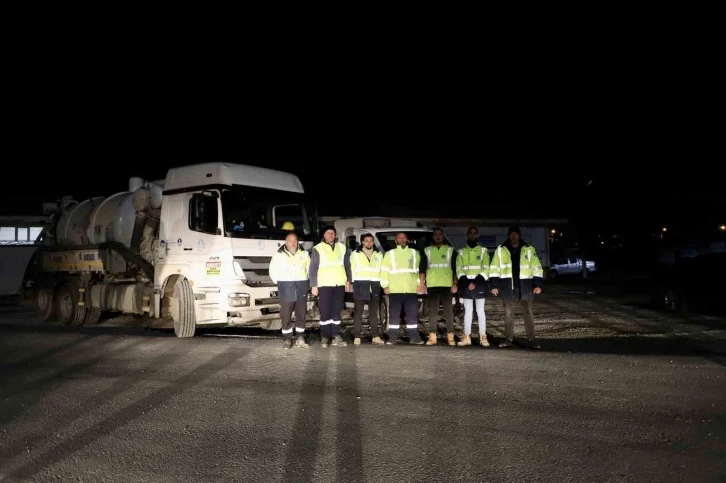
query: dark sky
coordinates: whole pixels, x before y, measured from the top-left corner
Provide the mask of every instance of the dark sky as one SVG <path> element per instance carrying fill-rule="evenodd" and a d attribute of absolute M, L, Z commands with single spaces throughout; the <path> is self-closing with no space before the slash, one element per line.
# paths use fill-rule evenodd
<path fill-rule="evenodd" d="M 327 153 L 319 157 L 288 154 L 277 157 L 250 156 L 243 152 L 232 156 L 166 156 L 162 153 L 121 153 L 93 158 L 82 152 L 76 157 L 67 157 L 65 161 L 46 159 L 41 167 L 33 158 L 25 158 L 18 169 L 22 179 L 35 181 L 27 183 L 5 178 L 2 214 L 38 214 L 43 201 L 53 201 L 66 194 L 72 194 L 78 199 L 94 196 L 106 196 L 126 189 L 129 176 L 140 176 L 146 179 L 162 179 L 169 167 L 216 160 L 244 163 L 290 171 L 299 175 L 309 194 L 318 201 L 320 214 L 349 216 L 364 215 L 479 217 L 507 216 L 512 217 L 595 217 L 614 224 L 663 223 L 671 219 L 687 217 L 694 212 L 714 214 L 726 208 L 722 179 L 703 167 L 696 169 L 697 164 L 676 163 L 668 169 L 653 161 L 629 165 L 605 159 L 579 163 L 540 160 L 536 162 L 487 160 L 486 156 L 463 158 L 456 156 L 398 160 L 387 155 L 358 157 L 332 156 Z"/>
<path fill-rule="evenodd" d="M 723 176 L 718 173 L 724 158 L 717 124 L 708 120 L 712 106 L 706 85 L 700 86 L 619 78 L 615 74 L 595 82 L 583 75 L 560 84 L 555 78 L 529 87 L 524 80 L 506 90 L 479 92 L 472 84 L 431 94 L 428 90 L 401 87 L 378 99 L 370 91 L 330 92 L 323 96 L 306 96 L 304 91 L 279 90 L 275 95 L 243 91 L 248 95 L 225 101 L 207 90 L 208 97 L 180 97 L 178 90 L 144 92 L 141 83 L 134 89 L 82 92 L 80 88 L 65 96 L 56 90 L 22 107 L 7 135 L 13 143 L 5 151 L 1 214 L 39 214 L 43 201 L 53 201 L 68 193 L 78 198 L 108 195 L 126 189 L 128 177 L 163 178 L 168 167 L 221 159 L 297 172 L 309 193 L 320 202 L 320 214 L 485 217 L 497 216 L 590 218 L 614 223 L 657 224 L 666 219 L 704 213 L 717 217 L 726 211 Z"/>

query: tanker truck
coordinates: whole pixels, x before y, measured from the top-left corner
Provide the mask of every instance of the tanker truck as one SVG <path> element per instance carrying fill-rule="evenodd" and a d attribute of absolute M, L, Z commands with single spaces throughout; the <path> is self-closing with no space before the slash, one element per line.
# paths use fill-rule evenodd
<path fill-rule="evenodd" d="M 269 261 L 282 244 L 291 223 L 306 250 L 320 238 L 315 205 L 307 201 L 302 184 L 296 175 L 275 170 L 231 163 L 215 162 L 172 168 L 164 180 L 152 181 L 131 177 L 128 190 L 108 197 L 91 198 L 79 203 L 67 198 L 56 204 L 51 204 L 49 225 L 39 237 L 39 248 L 32 267 L 35 309 L 41 318 L 76 325 L 97 323 L 104 311 L 172 319 L 176 337 L 193 337 L 197 326 L 257 326 L 271 330 L 280 329 L 279 308 L 276 286 L 269 277 Z"/>

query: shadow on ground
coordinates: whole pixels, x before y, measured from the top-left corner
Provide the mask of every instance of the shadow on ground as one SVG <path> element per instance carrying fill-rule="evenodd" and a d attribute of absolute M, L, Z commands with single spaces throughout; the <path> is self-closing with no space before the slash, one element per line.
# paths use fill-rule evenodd
<path fill-rule="evenodd" d="M 665 355 L 698 356 L 708 355 L 726 360 L 726 341 L 718 340 L 696 340 L 684 337 L 666 337 L 620 336 L 618 337 L 567 338 L 551 338 L 539 340 L 543 351 L 549 352 L 603 354 L 644 355 Z M 520 347 L 526 348 L 526 343 L 522 343 Z"/>

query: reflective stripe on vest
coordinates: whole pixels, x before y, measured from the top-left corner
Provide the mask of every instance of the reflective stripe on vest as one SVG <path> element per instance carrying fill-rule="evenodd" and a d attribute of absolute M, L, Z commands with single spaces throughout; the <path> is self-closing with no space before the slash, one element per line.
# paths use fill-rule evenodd
<path fill-rule="evenodd" d="M 338 286 L 345 285 L 347 278 L 344 266 L 344 259 L 346 251 L 345 245 L 339 242 L 335 243 L 335 251 L 328 243 L 322 242 L 314 247 L 318 252 L 320 260 L 317 277 L 317 282 L 318 286 Z"/>
<path fill-rule="evenodd" d="M 280 252 L 276 252 L 273 257 L 270 267 L 270 274 L 272 279 L 278 282 L 283 281 L 301 281 L 308 280 L 309 254 L 300 248 L 294 255 L 290 251 Z"/>
<path fill-rule="evenodd" d="M 453 278 L 453 273 L 451 267 L 451 261 L 453 254 L 453 247 L 442 245 L 441 248 L 429 246 L 424 249 L 425 254 L 427 258 L 426 282 L 429 287 L 447 287 L 451 286 Z"/>
<path fill-rule="evenodd" d="M 459 256 L 457 266 L 457 278 L 464 276 L 468 279 L 472 280 L 481 275 L 487 281 L 489 277 L 489 266 L 488 253 L 485 247 L 478 246 L 473 248 L 465 247 L 459 251 Z M 477 258 L 473 259 L 476 254 Z"/>
<path fill-rule="evenodd" d="M 539 261 L 536 257 L 536 252 L 533 247 L 528 246 L 521 249 L 520 262 L 520 269 L 519 278 L 522 280 L 531 279 L 535 277 L 543 277 L 543 270 Z M 490 276 L 495 277 L 512 279 L 512 271 L 511 254 L 507 248 L 500 245 L 497 249 L 497 264 L 492 264 L 490 268 Z"/>
<path fill-rule="evenodd" d="M 381 268 L 382 258 L 383 258 L 380 252 L 373 252 L 370 261 L 365 253 L 356 251 L 351 254 L 351 268 L 353 281 L 379 281 Z"/>
<path fill-rule="evenodd" d="M 420 282 L 418 274 L 419 268 L 418 251 L 409 247 L 403 249 L 397 246 L 397 248 L 387 251 L 384 257 L 384 262 L 381 268 L 381 286 L 384 288 L 389 288 L 392 293 L 416 293 Z"/>

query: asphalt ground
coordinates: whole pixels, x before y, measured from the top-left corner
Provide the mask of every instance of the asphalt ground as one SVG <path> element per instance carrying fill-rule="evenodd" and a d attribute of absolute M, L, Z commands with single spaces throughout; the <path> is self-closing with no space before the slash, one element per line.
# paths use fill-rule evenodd
<path fill-rule="evenodd" d="M 278 334 L 254 329 L 203 329 L 193 339 L 178 339 L 162 322 L 130 317 L 110 318 L 95 326 L 75 328 L 37 321 L 27 306 L 4 307 L 0 313 L 0 481 L 316 481 L 320 482 L 407 481 L 726 481 L 726 325 L 722 318 L 706 315 L 672 315 L 650 310 L 642 300 L 611 297 L 561 287 L 540 298 L 534 308 L 540 350 L 496 348 L 503 334 L 503 312 L 497 300 L 487 300 L 487 327 L 492 348 L 435 346 L 354 346 L 320 349 L 316 331 L 311 332 L 311 348 L 283 351 Z M 524 335 L 520 317 L 516 335 Z"/>

